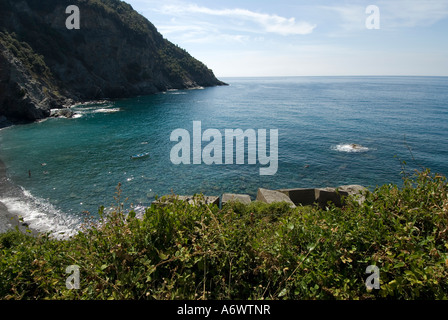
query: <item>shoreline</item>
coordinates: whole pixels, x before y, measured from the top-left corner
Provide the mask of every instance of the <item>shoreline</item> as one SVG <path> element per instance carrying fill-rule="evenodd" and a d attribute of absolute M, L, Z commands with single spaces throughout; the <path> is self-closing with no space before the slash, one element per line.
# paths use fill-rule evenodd
<path fill-rule="evenodd" d="M 368 191 L 366 187 L 355 185 L 347 185 L 334 188 L 292 189 L 285 189 L 273 190 L 258 188 L 256 200 L 264 203 L 283 202 L 289 203 L 291 208 L 295 208 L 298 205 L 311 205 L 315 204 L 321 207 L 330 201 L 339 206 L 343 205 L 341 196 L 358 195 L 364 191 Z M 31 227 L 29 223 L 20 218 L 21 214 L 13 209 L 8 209 L 4 202 L 8 198 L 15 198 L 24 195 L 23 190 L 8 180 L 6 173 L 6 166 L 0 158 L 0 234 L 16 230 L 26 235 L 37 237 L 45 232 L 41 230 Z M 232 201 L 228 198 L 235 198 L 240 202 L 248 204 L 252 201 L 249 195 L 224 193 L 222 196 L 206 196 L 206 203 L 210 203 L 217 204 L 220 208 L 225 202 Z M 152 202 L 154 204 L 163 206 L 170 202 L 162 196 L 161 201 Z M 190 203 L 194 196 L 176 196 L 180 198 L 186 198 Z M 357 200 L 362 203 L 363 196 Z M 340 187 L 341 191 L 337 191 Z"/>
<path fill-rule="evenodd" d="M 21 221 L 18 215 L 9 211 L 6 205 L 2 202 L 0 197 L 0 234 L 10 231 L 15 230 L 18 226 L 19 231 L 23 233 L 29 235 L 36 236 L 40 233 L 36 230 L 29 228 L 27 224 Z M 6 172 L 6 167 L 4 163 L 0 159 L 0 195 L 4 195 L 9 191 L 17 188 L 7 179 Z"/>
<path fill-rule="evenodd" d="M 10 205 L 10 198 L 21 198 L 25 195 L 24 190 L 10 181 L 7 177 L 7 169 L 5 164 L 0 158 L 0 234 L 18 229 L 21 233 L 35 237 L 47 233 L 43 230 L 35 227 L 30 227 L 30 223 L 20 217 L 27 213 L 20 205 L 17 209 L 15 205 Z M 276 193 L 276 195 L 269 194 L 268 196 L 262 195 L 263 201 L 269 203 L 271 198 L 278 198 L 280 193 L 282 193 L 281 198 L 283 200 L 287 199 L 293 207 L 295 201 L 290 201 L 300 198 L 307 203 L 317 203 L 318 199 L 309 200 L 310 197 L 315 197 L 316 190 L 321 190 L 318 194 L 325 193 L 325 197 L 332 199 L 334 198 L 332 188 L 328 188 L 271 190 L 263 189 L 265 193 Z M 5 123 L 0 117 L 0 131 L 15 124 Z M 93 101 L 86 104 L 106 103 L 106 99 L 102 101 Z M 363 146 L 353 144 L 352 147 L 357 151 Z M 218 207 L 222 195 L 224 201 L 224 195 L 230 195 L 225 193 L 218 197 Z M 48 117 L 39 121 L 44 121 L 53 117 Z M 257 196 L 257 201 L 259 197 L 260 187 Z M 9 203 L 10 208 L 9 209 L 5 203 Z M 234 196 L 249 196 L 247 195 L 233 195 Z M 194 196 L 182 196 L 191 198 Z M 74 107 L 75 105 L 70 106 L 70 108 Z M 310 196 L 311 192 L 314 196 Z"/>

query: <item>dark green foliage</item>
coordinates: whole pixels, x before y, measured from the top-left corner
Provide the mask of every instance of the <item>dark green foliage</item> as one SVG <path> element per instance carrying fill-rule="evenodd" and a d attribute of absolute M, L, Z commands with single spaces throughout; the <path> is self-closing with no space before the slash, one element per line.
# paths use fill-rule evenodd
<path fill-rule="evenodd" d="M 192 76 L 196 78 L 207 78 L 207 73 L 213 72 L 210 70 L 201 62 L 189 55 L 188 52 L 178 46 L 173 44 L 166 40 L 164 40 L 164 44 L 159 51 L 160 57 L 164 64 L 167 68 L 169 77 L 174 79 L 180 77 L 185 80 Z"/>
<path fill-rule="evenodd" d="M 100 209 L 100 224 L 87 225 L 85 231 L 68 240 L 58 241 L 46 236 L 35 238 L 12 232 L 0 236 L 0 298 L 13 299 L 287 299 L 448 299 L 448 186 L 445 178 L 431 173 L 427 170 L 404 180 L 404 186 L 385 185 L 368 194 L 364 204 L 349 200 L 344 208 L 331 207 L 324 210 L 313 207 L 289 208 L 287 204 L 230 204 L 220 210 L 215 206 L 192 206 L 181 201 L 164 207 L 152 206 L 146 210 L 143 219 L 136 218 L 133 212 L 125 213 L 117 194 L 117 209 L 108 216 Z M 65 267 L 78 264 L 81 271 L 81 289 L 68 291 L 65 286 Z M 367 291 L 365 270 L 371 264 L 380 268 L 380 290 Z"/>
<path fill-rule="evenodd" d="M 48 80 L 52 75 L 50 70 L 45 63 L 43 56 L 35 53 L 28 43 L 19 41 L 16 37 L 16 34 L 10 34 L 6 32 L 0 32 L 0 43 L 13 54 L 16 58 L 20 60 L 24 67 L 36 77 L 38 76 Z"/>

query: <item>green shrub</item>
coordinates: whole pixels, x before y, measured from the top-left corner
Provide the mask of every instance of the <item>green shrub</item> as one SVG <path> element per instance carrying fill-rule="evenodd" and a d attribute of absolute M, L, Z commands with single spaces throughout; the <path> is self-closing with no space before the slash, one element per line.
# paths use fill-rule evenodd
<path fill-rule="evenodd" d="M 448 299 L 447 273 L 448 261 L 448 189 L 445 177 L 433 174 L 428 169 L 405 180 L 402 188 L 392 185 L 385 185 L 368 194 L 364 203 L 348 200 L 343 208 L 330 207 L 324 210 L 316 207 L 299 207 L 292 210 L 285 202 L 269 205 L 257 202 L 247 205 L 237 203 L 225 205 L 221 210 L 215 206 L 201 205 L 195 206 L 179 201 L 167 206 L 152 206 L 146 209 L 143 218 L 137 218 L 134 212 L 124 212 L 118 190 L 116 210 L 106 215 L 103 208 L 99 211 L 99 219 L 85 226 L 84 231 L 66 240 L 56 240 L 46 234 L 35 238 L 12 231 L 0 236 L 0 298 L 9 299 L 284 299 Z M 69 290 L 64 286 L 68 275 L 64 272 L 68 265 L 79 265 L 81 274 L 80 290 Z M 375 264 L 380 270 L 380 290 L 368 290 L 365 283 L 367 276 L 366 267 Z"/>

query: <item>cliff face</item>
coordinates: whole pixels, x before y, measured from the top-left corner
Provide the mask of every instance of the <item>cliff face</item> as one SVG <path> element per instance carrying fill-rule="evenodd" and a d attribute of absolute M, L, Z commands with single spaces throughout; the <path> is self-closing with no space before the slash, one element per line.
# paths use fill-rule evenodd
<path fill-rule="evenodd" d="M 192 57 L 184 50 L 167 41 L 149 21 L 134 11 L 130 5 L 118 0 L 0 0 L 0 114 L 12 119 L 27 120 L 35 120 L 49 116 L 51 108 L 57 108 L 74 101 L 81 101 L 97 99 L 130 97 L 137 95 L 150 94 L 171 89 L 181 89 L 203 86 L 223 85 L 205 65 Z M 64 12 L 69 5 L 76 5 L 80 10 L 80 29 L 66 29 L 66 19 L 71 15 Z"/>

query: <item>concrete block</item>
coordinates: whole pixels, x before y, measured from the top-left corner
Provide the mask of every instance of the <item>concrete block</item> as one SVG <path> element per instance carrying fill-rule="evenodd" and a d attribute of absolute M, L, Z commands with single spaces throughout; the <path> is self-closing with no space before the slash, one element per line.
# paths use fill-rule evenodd
<path fill-rule="evenodd" d="M 227 193 L 222 195 L 222 201 L 221 199 L 222 206 L 229 202 L 239 202 L 245 204 L 249 204 L 251 203 L 251 199 L 249 195 L 241 194 L 231 194 Z"/>
<path fill-rule="evenodd" d="M 302 205 L 302 206 L 313 205 L 317 201 L 315 189 L 307 189 L 300 188 L 296 189 L 282 189 L 278 190 L 278 191 L 283 193 L 289 197 L 293 203 L 297 206 Z"/>
<path fill-rule="evenodd" d="M 361 204 L 365 201 L 365 197 L 366 193 L 370 190 L 362 186 L 358 185 L 344 185 L 346 186 L 341 186 L 337 188 L 338 192 L 343 196 L 347 197 L 348 196 L 355 198 L 358 202 L 360 204 Z"/>
<path fill-rule="evenodd" d="M 330 202 L 339 207 L 342 205 L 341 200 L 341 196 L 338 192 L 337 194 L 336 188 L 322 188 L 318 189 L 315 189 L 316 197 L 318 203 L 320 207 L 324 207 Z"/>
<path fill-rule="evenodd" d="M 331 202 L 340 208 L 343 204 L 343 198 L 348 197 L 355 197 L 361 204 L 365 199 L 365 193 L 369 190 L 363 186 L 355 185 L 348 185 L 344 186 L 341 186 L 337 188 L 326 188 L 316 189 L 316 196 L 318 204 L 322 207 L 324 207 L 330 202 Z"/>
<path fill-rule="evenodd" d="M 285 202 L 287 203 L 293 208 L 297 207 L 295 205 L 287 195 L 281 192 L 277 191 L 260 188 L 259 187 L 256 200 L 259 201 L 264 202 L 269 204 L 277 202 Z"/>

